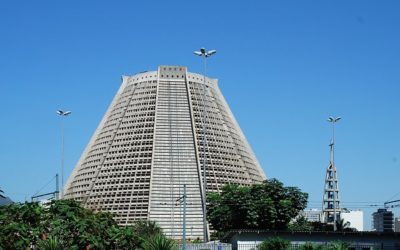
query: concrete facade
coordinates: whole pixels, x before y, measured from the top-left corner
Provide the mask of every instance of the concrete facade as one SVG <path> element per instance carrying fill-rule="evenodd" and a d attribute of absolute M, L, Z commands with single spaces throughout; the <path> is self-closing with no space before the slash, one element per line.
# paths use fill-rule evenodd
<path fill-rule="evenodd" d="M 219 192 L 223 185 L 231 183 L 246 185 L 261 182 L 266 178 L 254 154 L 219 89 L 217 80 L 188 72 L 185 66 L 160 66 L 157 71 L 140 73 L 132 76 L 123 76 L 121 86 L 65 185 L 65 198 L 72 198 L 81 202 L 85 207 L 98 211 L 110 211 L 120 225 L 130 225 L 136 221 L 149 219 L 157 221 L 167 235 L 173 238 L 180 238 L 182 230 L 182 208 L 176 201 L 182 196 L 183 184 L 187 186 L 187 238 L 203 238 L 203 184 L 204 165 L 206 165 L 207 192 Z"/>

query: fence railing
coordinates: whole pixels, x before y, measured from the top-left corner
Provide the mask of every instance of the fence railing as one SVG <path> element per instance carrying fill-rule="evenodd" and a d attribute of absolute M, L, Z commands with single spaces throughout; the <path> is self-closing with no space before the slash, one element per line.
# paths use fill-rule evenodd
<path fill-rule="evenodd" d="M 186 250 L 258 250 L 258 245 L 261 243 L 245 244 L 239 244 L 236 246 L 232 246 L 231 244 L 215 242 L 216 243 L 190 243 L 186 244 Z M 346 249 L 351 250 L 400 250 L 400 246 L 381 243 L 353 243 Z M 291 244 L 284 250 L 309 250 L 313 249 L 324 250 L 334 250 L 338 249 L 333 246 L 328 242 L 321 242 L 317 243 L 314 243 L 314 247 L 319 246 L 322 248 L 306 248 L 304 243 L 295 244 Z M 182 250 L 182 245 L 179 245 L 179 249 Z M 340 248 L 341 250 L 344 248 Z"/>
<path fill-rule="evenodd" d="M 232 245 L 227 243 L 212 242 L 210 243 L 192 243 L 186 244 L 186 250 L 232 250 Z M 179 248 L 180 250 L 182 249 L 182 245 L 180 243 Z"/>
<path fill-rule="evenodd" d="M 346 248 L 349 250 L 400 250 L 400 246 L 392 245 L 393 244 L 373 243 L 352 243 L 351 245 Z M 314 244 L 314 248 L 310 247 L 307 248 L 305 244 L 304 243 L 300 244 L 291 244 L 284 250 L 334 250 L 339 249 L 341 250 L 345 248 L 336 248 L 328 242 L 324 243 L 320 243 Z M 259 243 L 257 244 L 239 244 L 236 246 L 232 246 L 232 250 L 257 250 L 258 248 Z M 320 245 L 320 248 L 315 247 Z"/>

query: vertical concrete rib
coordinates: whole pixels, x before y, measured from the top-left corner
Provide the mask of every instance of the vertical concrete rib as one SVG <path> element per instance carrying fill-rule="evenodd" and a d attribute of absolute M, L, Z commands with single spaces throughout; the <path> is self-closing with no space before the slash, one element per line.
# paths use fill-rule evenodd
<path fill-rule="evenodd" d="M 179 191 L 182 185 L 186 183 L 187 191 L 187 227 L 194 227 L 193 237 L 201 237 L 201 231 L 197 230 L 202 224 L 202 216 L 200 188 L 197 173 L 197 161 L 191 122 L 190 112 L 185 79 L 186 70 L 182 67 L 161 66 L 159 84 L 158 100 L 156 109 L 157 117 L 154 144 L 154 154 L 152 170 L 152 186 L 151 190 L 150 213 L 149 218 L 158 222 L 166 234 L 174 238 L 178 238 L 181 236 L 182 226 L 181 208 L 176 201 L 182 195 Z"/>

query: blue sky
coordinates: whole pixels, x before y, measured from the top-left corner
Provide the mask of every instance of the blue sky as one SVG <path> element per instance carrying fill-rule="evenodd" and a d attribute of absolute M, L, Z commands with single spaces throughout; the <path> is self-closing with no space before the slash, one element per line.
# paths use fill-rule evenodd
<path fill-rule="evenodd" d="M 329 160 L 329 146 L 331 128 L 325 119 L 331 115 L 344 118 L 337 124 L 336 157 L 343 207 L 364 209 L 367 230 L 371 219 L 370 213 L 386 200 L 400 198 L 399 176 L 400 160 L 400 70 L 400 1 L 366 1 L 83 1 L 1 1 L 0 6 L 0 139 L 0 187 L 14 200 L 23 201 L 43 187 L 60 168 L 60 120 L 54 110 L 61 108 L 72 110 L 73 114 L 65 121 L 66 148 L 65 155 L 66 177 L 70 173 L 121 83 L 120 75 L 129 75 L 146 70 L 155 70 L 159 64 L 184 65 L 192 72 L 202 72 L 202 61 L 191 52 L 203 46 L 219 51 L 209 61 L 208 75 L 219 79 L 219 86 L 269 178 L 274 177 L 289 185 L 297 186 L 310 195 L 310 207 L 321 207 L 325 171 Z M 41 190 L 50 192 L 53 183 Z"/>

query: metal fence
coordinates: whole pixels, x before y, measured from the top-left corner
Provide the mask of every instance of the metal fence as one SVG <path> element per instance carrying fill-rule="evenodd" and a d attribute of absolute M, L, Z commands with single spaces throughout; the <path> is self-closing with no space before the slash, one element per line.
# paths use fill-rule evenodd
<path fill-rule="evenodd" d="M 232 245 L 227 243 L 213 242 L 209 242 L 211 243 L 192 243 L 186 244 L 186 250 L 232 250 Z M 180 243 L 179 248 L 180 250 L 182 249 L 182 245 Z"/>
<path fill-rule="evenodd" d="M 368 244 L 364 243 L 353 243 L 346 249 L 351 250 L 400 250 L 400 244 L 399 246 L 395 245 L 391 245 L 380 243 L 375 243 L 377 244 L 372 243 Z M 307 248 L 305 244 L 292 244 L 288 246 L 289 247 L 284 250 L 314 250 L 312 249 L 319 250 L 334 250 L 338 249 L 342 250 L 344 248 L 335 248 L 334 246 L 327 242 L 328 243 L 321 243 L 315 244 L 314 243 L 314 248 L 310 247 Z M 232 246 L 232 250 L 257 250 L 258 248 L 259 243 L 257 243 L 252 244 L 239 244 L 236 246 Z M 320 246 L 320 248 L 315 247 L 316 246 Z M 270 249 L 273 250 L 275 249 Z"/>
<path fill-rule="evenodd" d="M 186 244 L 186 250 L 257 250 L 260 243 L 244 244 L 239 244 L 236 246 L 232 246 L 231 244 L 215 242 L 210 243 L 200 243 L 196 244 L 192 243 Z M 346 249 L 351 250 L 400 250 L 400 245 L 387 244 L 381 243 L 353 243 Z M 334 250 L 338 249 L 342 250 L 344 248 L 336 248 L 328 242 L 320 242 L 312 244 L 315 246 L 319 246 L 322 248 L 306 248 L 304 243 L 294 244 L 292 243 L 286 250 L 310 250 L 314 249 L 323 250 Z M 179 250 L 182 250 L 182 245 L 179 245 Z M 270 250 L 275 250 L 274 248 Z"/>

